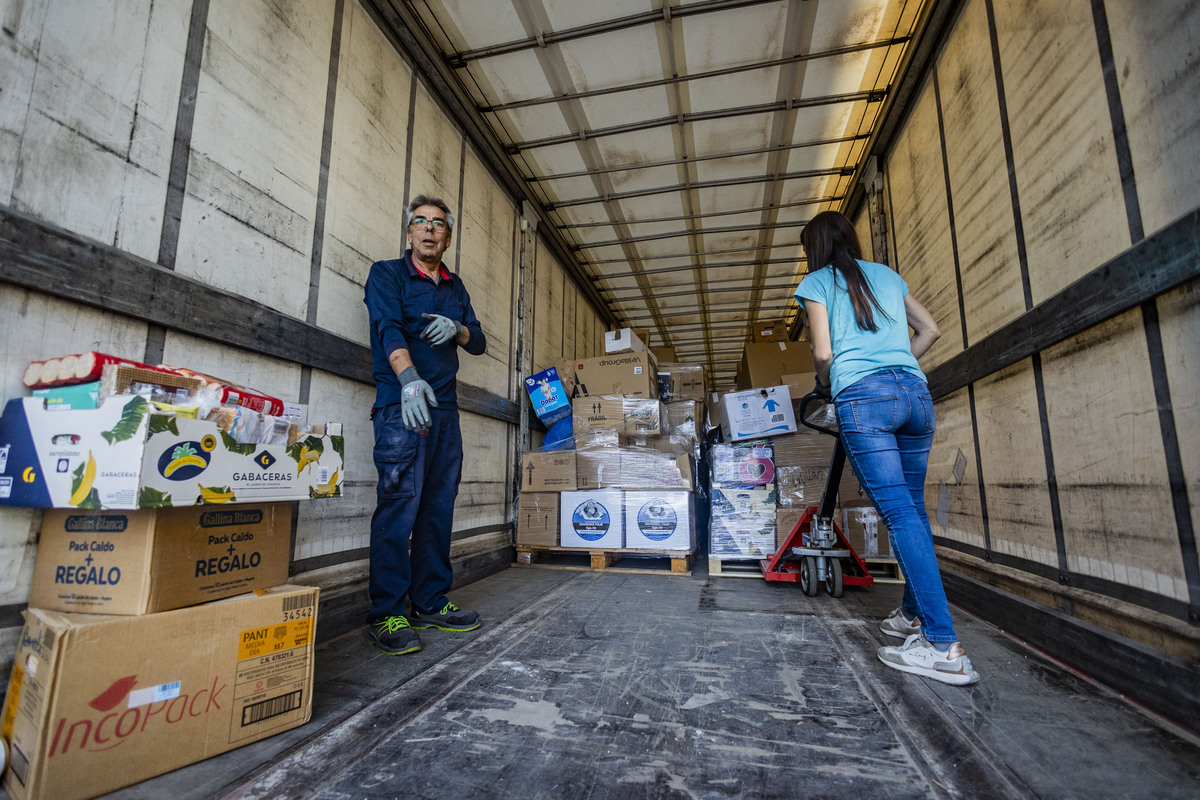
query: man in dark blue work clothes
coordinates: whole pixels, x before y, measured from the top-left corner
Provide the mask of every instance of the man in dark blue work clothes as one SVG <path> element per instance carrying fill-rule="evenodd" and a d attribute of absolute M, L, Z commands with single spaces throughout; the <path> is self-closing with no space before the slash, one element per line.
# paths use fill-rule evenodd
<path fill-rule="evenodd" d="M 454 218 L 443 199 L 418 195 L 407 207 L 407 250 L 402 258 L 373 263 L 365 286 L 365 302 L 368 308 L 376 399 L 372 412 L 375 438 L 374 459 L 378 471 L 377 506 L 371 522 L 369 638 L 384 653 L 396 655 L 420 651 L 422 642 L 414 629 L 473 630 L 481 625 L 478 613 L 457 608 L 446 596 L 453 582 L 450 555 L 452 516 L 461 474 L 463 452 L 457 407 L 456 380 L 459 347 L 476 356 L 485 352 L 486 340 L 461 279 L 444 268 L 441 259 L 451 240 Z M 413 606 L 406 616 L 405 595 Z"/>

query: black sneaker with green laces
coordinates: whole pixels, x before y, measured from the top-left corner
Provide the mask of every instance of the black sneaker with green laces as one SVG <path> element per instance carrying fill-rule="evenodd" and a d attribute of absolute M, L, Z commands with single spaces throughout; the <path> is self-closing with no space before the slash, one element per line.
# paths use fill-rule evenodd
<path fill-rule="evenodd" d="M 441 610 L 435 613 L 423 613 L 413 609 L 409 616 L 409 623 L 412 628 L 420 629 L 435 628 L 448 631 L 469 631 L 480 627 L 480 618 L 477 612 L 461 609 L 451 602 L 447 602 Z"/>
<path fill-rule="evenodd" d="M 391 616 L 369 625 L 368 636 L 371 642 L 381 651 L 390 655 L 398 655 L 412 653 L 421 650 L 422 645 L 418 634 L 412 629 L 407 618 L 403 616 Z"/>

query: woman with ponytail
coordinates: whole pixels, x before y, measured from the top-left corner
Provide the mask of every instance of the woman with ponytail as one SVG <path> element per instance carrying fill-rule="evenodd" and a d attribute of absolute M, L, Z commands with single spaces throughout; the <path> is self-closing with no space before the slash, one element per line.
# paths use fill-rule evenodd
<path fill-rule="evenodd" d="M 924 501 L 924 483 L 934 430 L 933 403 L 918 360 L 941 335 L 931 314 L 910 294 L 903 278 L 886 266 L 862 260 L 857 235 L 849 220 L 836 210 L 817 213 L 800 234 L 810 270 L 793 294 L 807 313 L 815 367 L 820 382 L 831 387 L 840 435 L 850 466 L 887 525 L 896 557 L 906 580 L 903 601 L 881 624 L 882 633 L 905 640 L 903 645 L 879 648 L 878 656 L 886 666 L 956 685 L 971 684 L 979 679 L 955 633 L 941 580 Z"/>

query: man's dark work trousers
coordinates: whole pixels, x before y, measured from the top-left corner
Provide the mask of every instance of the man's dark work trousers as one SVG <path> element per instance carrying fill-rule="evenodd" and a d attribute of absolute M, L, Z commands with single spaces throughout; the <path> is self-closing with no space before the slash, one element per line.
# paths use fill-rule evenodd
<path fill-rule="evenodd" d="M 371 522 L 370 621 L 405 615 L 405 594 L 419 613 L 436 613 L 445 606 L 453 575 L 449 556 L 453 510 L 461 475 L 463 450 L 457 409 L 429 408 L 432 428 L 423 434 L 407 430 L 402 421 L 400 404 L 392 404 L 376 409 L 373 419 L 375 437 L 374 460 L 378 471 L 377 506 Z"/>

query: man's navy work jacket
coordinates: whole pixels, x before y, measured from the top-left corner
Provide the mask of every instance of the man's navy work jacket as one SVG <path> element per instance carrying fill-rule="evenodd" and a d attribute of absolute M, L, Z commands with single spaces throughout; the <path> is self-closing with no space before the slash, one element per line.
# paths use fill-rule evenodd
<path fill-rule="evenodd" d="M 453 340 L 437 347 L 430 346 L 420 335 L 430 323 L 422 318 L 423 313 L 438 314 L 461 323 L 470 333 L 470 341 L 462 348 L 474 355 L 484 354 L 486 347 L 486 340 L 472 307 L 469 295 L 461 279 L 440 266 L 440 280 L 435 282 L 417 269 L 411 259 L 411 250 L 407 250 L 402 258 L 376 262 L 371 267 L 365 288 L 365 300 L 369 313 L 373 374 L 377 389 L 375 408 L 402 402 L 401 385 L 387 358 L 396 349 L 407 349 L 418 374 L 429 383 L 437 399 L 439 408 L 457 408 L 456 376 L 459 366 L 457 342 Z"/>

